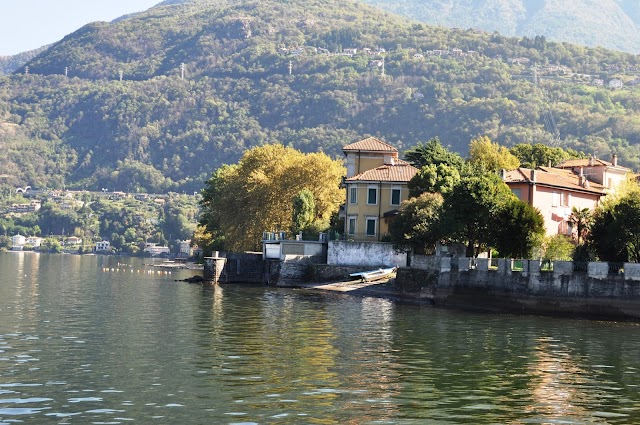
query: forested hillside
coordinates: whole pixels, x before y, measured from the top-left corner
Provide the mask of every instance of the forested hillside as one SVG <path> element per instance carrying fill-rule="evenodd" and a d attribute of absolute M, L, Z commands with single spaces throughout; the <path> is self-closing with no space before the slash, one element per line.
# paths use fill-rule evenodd
<path fill-rule="evenodd" d="M 0 56 L 0 76 L 5 75 L 11 74 L 17 71 L 24 71 L 23 66 L 29 61 L 39 54 L 46 50 L 50 46 L 43 46 L 43 47 L 33 50 L 25 52 L 10 56 Z"/>
<path fill-rule="evenodd" d="M 369 135 L 376 135 L 403 150 L 436 136 L 453 149 L 465 155 L 470 138 L 484 134 L 505 145 L 540 142 L 583 150 L 605 158 L 615 149 L 624 164 L 636 167 L 640 164 L 640 93 L 635 86 L 640 61 L 635 55 L 548 42 L 544 38 L 508 39 L 497 35 L 431 27 L 401 18 L 360 3 L 329 0 L 303 0 L 219 1 L 197 0 L 185 2 L 166 2 L 145 12 L 107 23 L 93 23 L 68 36 L 28 63 L 30 73 L 0 78 L 0 178 L 5 184 L 133 191 L 198 191 L 214 169 L 225 163 L 235 163 L 247 148 L 277 141 L 306 152 L 321 151 L 340 158 L 342 146 Z M 612 91 L 605 85 L 615 78 L 624 88 Z"/>
<path fill-rule="evenodd" d="M 544 35 L 551 40 L 575 43 L 593 47 L 598 46 L 640 54 L 640 4 L 635 0 L 508 0 L 364 0 L 369 4 L 430 24 L 448 27 L 475 28 L 508 36 L 527 36 Z"/>

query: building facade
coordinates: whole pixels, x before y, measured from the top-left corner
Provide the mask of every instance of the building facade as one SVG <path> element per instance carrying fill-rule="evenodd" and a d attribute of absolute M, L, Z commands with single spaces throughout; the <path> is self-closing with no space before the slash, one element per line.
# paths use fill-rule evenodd
<path fill-rule="evenodd" d="M 592 210 L 598 206 L 602 197 L 606 195 L 607 188 L 596 182 L 590 180 L 583 174 L 574 174 L 571 170 L 549 167 L 539 167 L 535 169 L 520 168 L 510 171 L 503 171 L 502 176 L 503 180 L 520 200 L 529 204 L 538 209 L 543 216 L 547 235 L 552 236 L 558 234 L 573 235 L 575 231 L 572 227 L 569 219 L 571 215 L 573 206 L 579 210 L 586 208 Z"/>
<path fill-rule="evenodd" d="M 104 241 L 97 242 L 95 246 L 95 251 L 98 252 L 111 252 L 112 250 L 111 246 L 109 241 L 103 240 Z"/>
<path fill-rule="evenodd" d="M 17 251 L 22 251 L 26 242 L 26 237 L 19 234 L 18 234 L 12 237 L 12 250 Z"/>
<path fill-rule="evenodd" d="M 558 165 L 557 168 L 570 170 L 577 175 L 583 175 L 590 181 L 598 183 L 606 188 L 607 193 L 615 193 L 618 187 L 627 181 L 632 170 L 626 167 L 618 165 L 617 155 L 613 154 L 610 162 L 591 157 L 587 159 L 568 160 Z"/>
<path fill-rule="evenodd" d="M 418 170 L 406 162 L 398 158 L 398 149 L 373 137 L 343 147 L 347 162 L 347 175 L 344 182 L 344 186 L 346 190 L 346 201 L 344 210 L 345 226 L 344 232 L 348 239 L 378 241 L 384 238 L 389 232 L 389 225 L 398 213 L 401 203 L 409 197 L 408 182 L 414 177 Z"/>

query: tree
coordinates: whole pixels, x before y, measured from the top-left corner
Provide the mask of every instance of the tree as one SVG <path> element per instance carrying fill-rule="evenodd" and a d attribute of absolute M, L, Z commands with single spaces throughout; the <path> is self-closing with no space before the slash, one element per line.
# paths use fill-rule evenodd
<path fill-rule="evenodd" d="M 586 236 L 586 234 L 592 222 L 592 216 L 591 212 L 589 208 L 585 208 L 579 209 L 576 206 L 572 207 L 572 212 L 568 220 L 576 229 L 577 237 L 577 244 L 581 245 Z"/>
<path fill-rule="evenodd" d="M 203 198 L 201 202 L 202 214 L 200 222 L 214 238 L 224 237 L 224 248 L 232 251 L 255 250 L 259 248 L 262 232 L 289 229 L 293 228 L 293 199 L 304 189 L 312 193 L 315 201 L 315 223 L 324 223 L 328 229 L 330 218 L 344 200 L 344 194 L 339 186 L 345 171 L 341 162 L 330 158 L 322 153 L 304 154 L 294 149 L 275 144 L 258 147 L 246 151 L 239 163 L 231 166 L 224 166 L 217 170 L 207 182 L 202 194 Z"/>
<path fill-rule="evenodd" d="M 596 211 L 591 229 L 590 241 L 600 259 L 606 261 L 627 261 L 640 262 L 640 194 L 633 192 L 621 198 L 615 205 Z"/>
<path fill-rule="evenodd" d="M 313 193 L 305 188 L 304 190 L 300 191 L 293 200 L 292 233 L 297 233 L 302 231 L 309 226 L 315 221 L 315 201 Z"/>
<path fill-rule="evenodd" d="M 461 179 L 460 184 L 455 187 L 451 193 L 446 196 L 443 207 L 441 229 L 445 238 L 454 241 L 467 243 L 467 257 L 474 257 L 478 254 L 477 249 L 488 246 L 493 241 L 494 227 L 501 225 L 496 217 L 504 205 L 515 197 L 509 188 L 496 174 L 491 174 L 466 176 Z"/>
<path fill-rule="evenodd" d="M 511 199 L 498 211 L 495 229 L 495 247 L 503 258 L 530 258 L 535 247 L 540 244 L 545 233 L 544 219 L 539 211 L 530 205 L 517 199 Z"/>
<path fill-rule="evenodd" d="M 471 141 L 469 147 L 469 162 L 474 165 L 489 171 L 498 171 L 502 169 L 512 170 L 520 167 L 520 161 L 505 147 L 501 146 L 497 143 L 493 142 L 486 136 L 481 136 Z"/>
<path fill-rule="evenodd" d="M 464 163 L 463 158 L 457 153 L 450 151 L 443 146 L 437 137 L 431 139 L 425 143 L 419 143 L 414 147 L 405 152 L 405 159 L 418 169 L 429 165 L 433 165 L 437 166 L 443 164 L 460 170 Z"/>
<path fill-rule="evenodd" d="M 561 234 L 556 235 L 545 238 L 542 245 L 542 257 L 546 260 L 570 261 L 575 247 L 570 238 Z"/>
<path fill-rule="evenodd" d="M 414 177 L 408 182 L 409 194 L 412 198 L 426 192 L 445 194 L 451 192 L 456 185 L 460 182 L 460 173 L 458 169 L 445 163 L 437 164 L 430 164 L 422 167 Z"/>
<path fill-rule="evenodd" d="M 559 147 L 552 147 L 539 143 L 531 145 L 532 144 L 521 143 L 523 144 L 518 144 L 509 149 L 509 152 L 515 156 L 520 162 L 523 167 L 534 169 L 540 166 L 548 166 L 550 163 L 553 167 L 573 156 L 573 155 Z"/>
<path fill-rule="evenodd" d="M 397 247 L 409 247 L 418 252 L 431 251 L 435 244 L 440 239 L 440 232 L 438 224 L 443 203 L 443 199 L 441 195 L 436 193 L 424 193 L 417 197 L 409 199 L 403 202 L 400 212 L 396 218 L 390 224 L 390 229 L 391 240 Z"/>

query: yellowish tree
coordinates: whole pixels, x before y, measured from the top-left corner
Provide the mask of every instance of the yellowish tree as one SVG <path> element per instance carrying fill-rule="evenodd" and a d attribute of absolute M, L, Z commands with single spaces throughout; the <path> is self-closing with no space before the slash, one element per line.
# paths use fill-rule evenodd
<path fill-rule="evenodd" d="M 502 169 L 511 170 L 518 168 L 521 165 L 519 159 L 512 154 L 507 148 L 499 145 L 498 143 L 492 142 L 490 138 L 486 136 L 481 136 L 471 141 L 469 147 L 469 162 L 485 169 L 485 170 L 498 171 Z"/>
<path fill-rule="evenodd" d="M 327 228 L 332 214 L 337 211 L 344 199 L 344 193 L 340 188 L 341 177 L 345 175 L 343 163 L 333 159 L 322 153 L 305 154 L 293 149 L 276 144 L 253 148 L 245 153 L 238 164 L 223 167 L 216 171 L 203 190 L 202 211 L 201 223 L 209 233 L 224 241 L 224 249 L 232 251 L 247 251 L 259 249 L 262 232 L 286 230 L 292 228 L 293 200 L 303 189 L 311 192 L 315 201 L 315 218 L 320 228 L 322 223 L 326 223 Z"/>

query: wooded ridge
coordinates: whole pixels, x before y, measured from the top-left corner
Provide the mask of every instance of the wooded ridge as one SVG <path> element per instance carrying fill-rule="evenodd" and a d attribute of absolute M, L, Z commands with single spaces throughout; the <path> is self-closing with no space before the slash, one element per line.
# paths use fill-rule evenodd
<path fill-rule="evenodd" d="M 329 0 L 194 1 L 166 2 L 147 11 L 111 22 L 86 25 L 40 54 L 13 75 L 0 78 L 0 182 L 4 184 L 154 192 L 199 190 L 212 172 L 224 163 L 235 163 L 247 148 L 277 141 L 305 152 L 321 151 L 340 158 L 341 146 L 372 134 L 403 150 L 437 136 L 448 146 L 464 155 L 471 138 L 483 134 L 506 146 L 518 143 L 544 143 L 583 150 L 607 158 L 613 149 L 626 166 L 640 166 L 640 93 L 637 88 L 640 60 L 635 55 L 549 42 L 543 37 L 512 39 L 482 32 L 432 27 L 387 13 L 361 3 Z M 619 80 L 616 91 L 607 85 Z"/>

